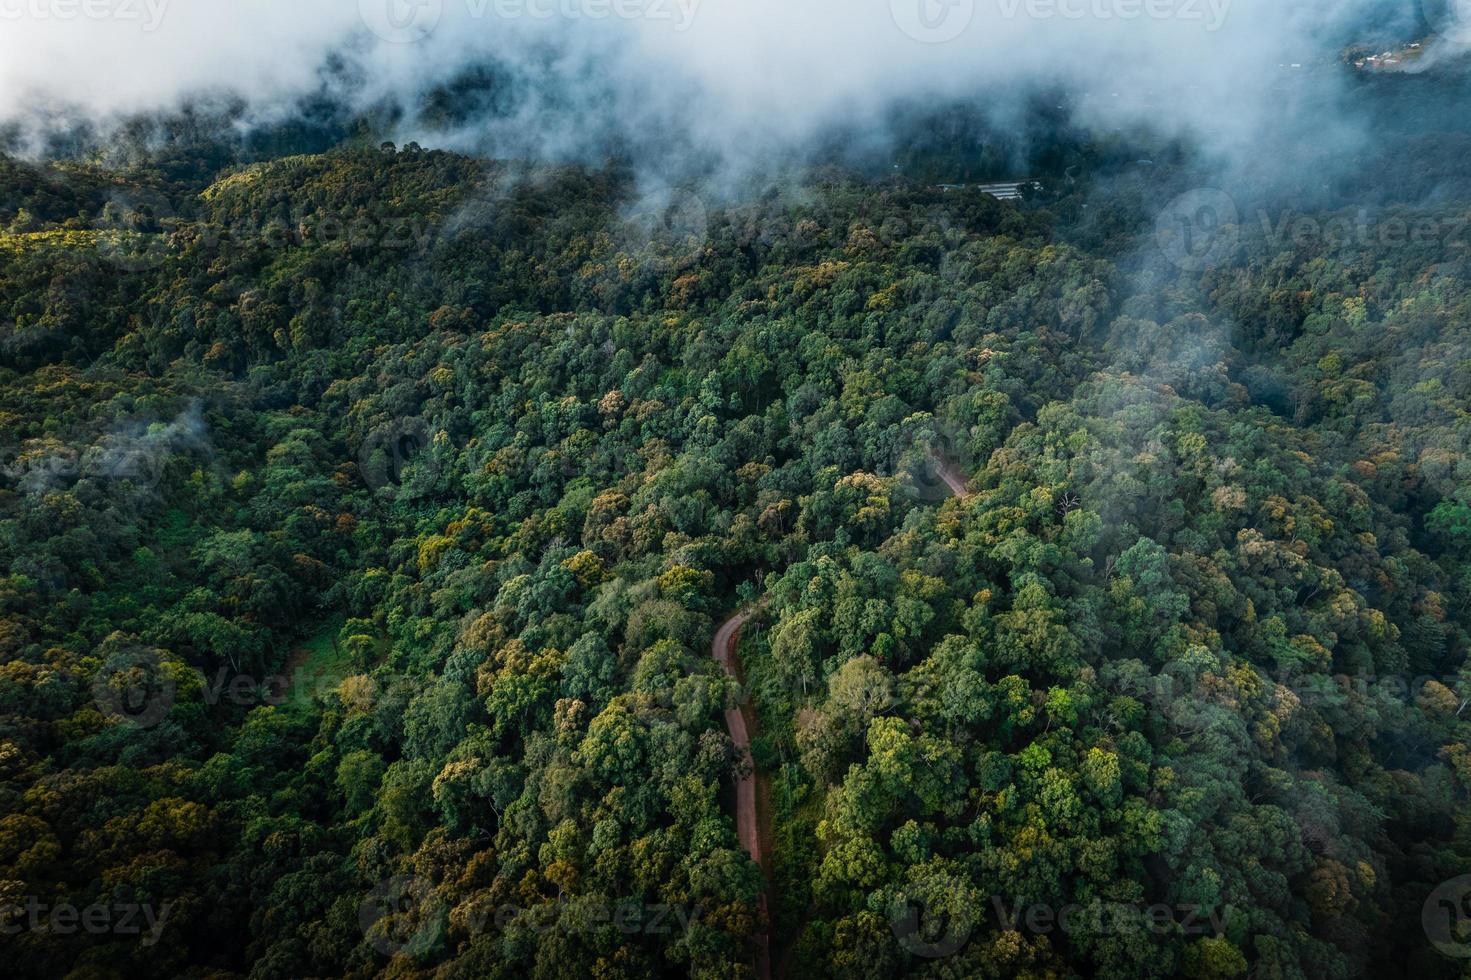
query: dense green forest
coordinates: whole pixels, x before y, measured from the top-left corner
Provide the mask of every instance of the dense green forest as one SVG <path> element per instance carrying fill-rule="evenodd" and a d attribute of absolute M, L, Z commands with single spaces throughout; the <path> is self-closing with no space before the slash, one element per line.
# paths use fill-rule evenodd
<path fill-rule="evenodd" d="M 753 977 L 760 935 L 784 977 L 1455 977 L 1471 952 L 1425 925 L 1471 866 L 1471 413 L 1470 204 L 1453 194 L 1296 214 L 1242 198 L 1215 261 L 1182 270 L 1154 217 L 1200 181 L 1178 158 L 1104 181 L 1076 168 L 1018 203 L 910 177 L 811 168 L 766 189 L 655 191 L 627 168 L 542 167 L 351 142 L 327 152 L 235 163 L 196 153 L 113 163 L 0 161 L 0 898 L 7 970 L 30 977 Z M 770 800 L 771 883 L 737 841 L 731 798 L 741 766 L 721 713 L 747 696 L 760 726 L 754 756 Z M 740 686 L 708 656 L 717 625 L 749 606 Z M 937 459 L 967 475 L 969 496 L 945 492 Z"/>

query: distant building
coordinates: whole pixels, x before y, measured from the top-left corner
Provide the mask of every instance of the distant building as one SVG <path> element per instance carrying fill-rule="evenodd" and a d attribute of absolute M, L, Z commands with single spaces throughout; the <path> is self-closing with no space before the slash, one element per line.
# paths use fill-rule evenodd
<path fill-rule="evenodd" d="M 1023 196 L 1022 192 L 1023 188 L 1031 186 L 1038 186 L 1036 181 L 1029 180 L 1014 182 L 1004 182 L 979 185 L 979 190 L 1004 201 L 1011 201 L 1020 200 Z"/>
<path fill-rule="evenodd" d="M 1387 51 L 1377 55 L 1372 55 L 1355 63 L 1355 67 L 1373 71 L 1384 70 L 1396 67 L 1401 63 L 1400 57 L 1393 52 Z"/>
<path fill-rule="evenodd" d="M 1020 181 L 996 182 L 976 185 L 958 184 L 943 184 L 935 185 L 935 189 L 946 192 L 961 190 L 973 186 L 978 190 L 1004 201 L 1015 201 L 1023 198 L 1023 188 L 1030 187 L 1041 187 L 1037 181 L 1028 179 Z"/>

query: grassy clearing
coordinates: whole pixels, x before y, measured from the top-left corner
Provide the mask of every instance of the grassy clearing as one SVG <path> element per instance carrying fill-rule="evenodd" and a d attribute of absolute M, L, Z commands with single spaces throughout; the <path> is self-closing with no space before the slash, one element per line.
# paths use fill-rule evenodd
<path fill-rule="evenodd" d="M 325 623 L 319 631 L 295 647 L 286 659 L 281 672 L 289 681 L 293 695 L 288 704 L 300 708 L 311 704 L 318 693 L 334 689 L 343 679 L 357 672 L 346 649 L 336 639 L 343 622 L 342 617 L 334 617 Z"/>

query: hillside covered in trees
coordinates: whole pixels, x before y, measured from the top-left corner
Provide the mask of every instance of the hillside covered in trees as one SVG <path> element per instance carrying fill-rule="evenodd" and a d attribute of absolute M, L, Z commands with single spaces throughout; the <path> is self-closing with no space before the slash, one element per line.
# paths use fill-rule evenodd
<path fill-rule="evenodd" d="M 1446 900 L 1452 926 L 1471 920 L 1454 881 L 1471 870 L 1471 346 L 1470 266 L 1460 199 L 1258 217 L 1247 200 L 1211 263 L 1176 262 L 1154 216 L 1193 179 L 1163 158 L 1142 183 L 1054 184 L 1009 204 L 973 189 L 815 169 L 756 192 L 651 191 L 624 169 L 536 168 L 436 151 L 348 144 L 325 152 L 239 163 L 188 154 L 116 165 L 0 159 L 0 893 L 7 969 L 22 977 L 754 977 L 762 935 L 787 977 L 1455 977 L 1471 947 L 1428 926 Z M 743 766 L 721 715 L 749 697 L 771 852 L 768 876 L 736 839 L 733 788 Z M 745 607 L 740 685 L 708 655 L 718 625 Z M 969 495 L 948 492 L 941 461 L 967 477 Z M 1331 235 L 1335 219 L 1373 234 Z"/>

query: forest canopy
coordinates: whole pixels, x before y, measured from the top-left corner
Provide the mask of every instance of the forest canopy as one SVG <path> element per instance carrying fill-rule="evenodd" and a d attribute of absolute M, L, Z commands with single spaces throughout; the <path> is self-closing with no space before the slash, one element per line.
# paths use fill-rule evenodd
<path fill-rule="evenodd" d="M 763 937 L 782 976 L 1454 977 L 1471 951 L 1421 921 L 1471 867 L 1471 665 L 1471 315 L 1463 200 L 1383 200 L 1367 218 L 1340 203 L 1289 213 L 1247 200 L 1209 263 L 1173 263 L 1155 215 L 1197 185 L 1186 161 L 1158 161 L 1145 179 L 1049 180 L 1006 203 L 975 187 L 811 168 L 755 194 L 648 188 L 627 167 L 537 166 L 354 140 L 326 151 L 245 161 L 184 154 L 117 165 L 0 157 L 0 887 L 8 965 L 18 977 L 755 976 Z M 744 764 L 722 715 L 749 703 L 772 856 L 765 874 L 737 838 L 733 796 Z M 716 628 L 746 607 L 739 682 L 709 656 Z M 936 465 L 963 473 L 966 494 L 946 488 Z M 1331 236 L 1335 218 L 1373 233 Z"/>

